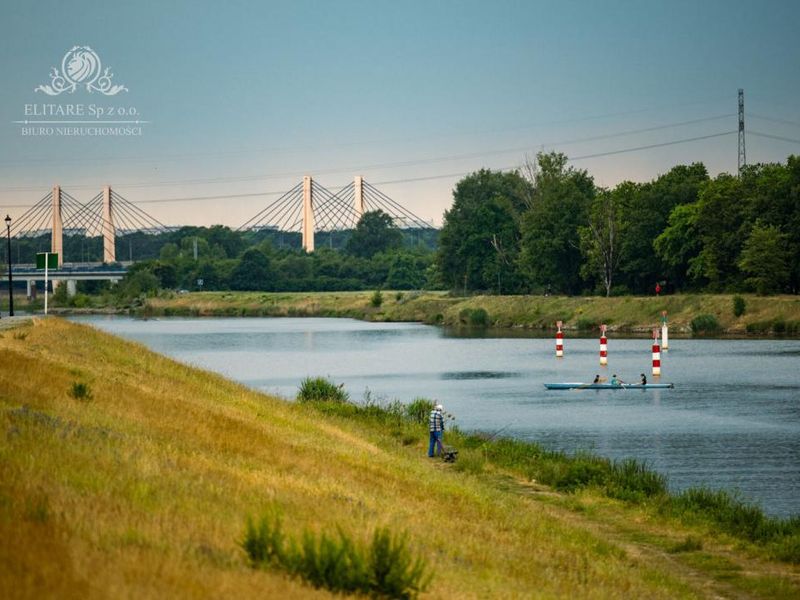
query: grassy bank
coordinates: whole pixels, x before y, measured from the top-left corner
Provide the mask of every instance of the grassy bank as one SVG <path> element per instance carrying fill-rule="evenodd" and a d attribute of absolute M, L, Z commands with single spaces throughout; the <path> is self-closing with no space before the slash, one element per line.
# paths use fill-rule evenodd
<path fill-rule="evenodd" d="M 330 595 L 309 583 L 301 560 L 297 572 L 270 561 L 255 568 L 243 545 L 248 517 L 255 524 L 263 515 L 278 515 L 288 540 L 329 540 L 343 534 L 368 557 L 381 530 L 405 542 L 410 557 L 424 562 L 431 579 L 425 597 L 595 597 L 599 598 L 796 597 L 800 590 L 798 567 L 774 560 L 774 548 L 730 532 L 706 519 L 657 510 L 648 493 L 636 500 L 615 498 L 597 481 L 567 487 L 557 475 L 558 457 L 546 460 L 504 442 L 450 432 L 449 439 L 462 447 L 461 459 L 453 466 L 425 458 L 425 428 L 391 408 L 335 402 L 291 403 L 254 392 L 221 377 L 178 364 L 136 345 L 83 326 L 47 318 L 0 334 L 0 588 L 11 597 L 69 596 L 74 597 L 321 597 Z M 528 469 L 549 463 L 553 485 L 546 485 Z"/>
<path fill-rule="evenodd" d="M 714 295 L 704 294 L 655 297 L 626 297 L 494 296 L 453 297 L 445 293 L 427 292 L 382 292 L 377 306 L 372 292 L 268 293 L 242 292 L 208 292 L 178 295 L 169 293 L 149 300 L 135 310 L 152 315 L 236 316 L 318 316 L 349 317 L 377 321 L 414 321 L 452 326 L 481 326 L 546 330 L 554 328 L 555 322 L 560 320 L 571 330 L 596 331 L 601 323 L 607 324 L 612 331 L 635 333 L 648 332 L 660 323 L 661 313 L 666 310 L 672 332 L 688 334 L 800 335 L 800 296 Z"/>

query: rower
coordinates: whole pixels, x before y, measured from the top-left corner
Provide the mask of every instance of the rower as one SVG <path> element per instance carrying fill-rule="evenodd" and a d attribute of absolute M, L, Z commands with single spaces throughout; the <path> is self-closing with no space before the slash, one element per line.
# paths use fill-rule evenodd
<path fill-rule="evenodd" d="M 624 383 L 621 379 L 618 378 L 616 374 L 614 374 L 611 379 L 610 384 L 613 386 L 622 386 L 620 385 Z"/>
<path fill-rule="evenodd" d="M 601 375 L 597 374 L 594 379 L 592 383 L 595 384 L 601 383 L 600 382 L 600 376 Z"/>
<path fill-rule="evenodd" d="M 644 373 L 640 374 L 641 379 L 640 383 L 644 386 L 647 385 L 647 379 Z"/>

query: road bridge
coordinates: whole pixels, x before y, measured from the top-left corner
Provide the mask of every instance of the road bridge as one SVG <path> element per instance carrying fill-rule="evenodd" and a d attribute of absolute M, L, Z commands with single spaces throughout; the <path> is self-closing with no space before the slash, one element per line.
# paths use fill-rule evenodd
<path fill-rule="evenodd" d="M 49 270 L 47 277 L 54 289 L 63 282 L 67 287 L 67 295 L 75 295 L 78 281 L 91 281 L 103 280 L 115 283 L 121 280 L 127 272 L 129 263 L 122 263 L 106 264 L 102 263 L 92 264 L 75 264 L 65 263 L 58 269 Z M 13 265 L 12 272 L 12 277 L 15 282 L 25 281 L 28 299 L 33 295 L 33 287 L 39 282 L 45 282 L 45 273 L 43 269 L 38 269 L 32 264 Z M 0 282 L 7 282 L 8 277 L 7 272 L 0 275 Z"/>

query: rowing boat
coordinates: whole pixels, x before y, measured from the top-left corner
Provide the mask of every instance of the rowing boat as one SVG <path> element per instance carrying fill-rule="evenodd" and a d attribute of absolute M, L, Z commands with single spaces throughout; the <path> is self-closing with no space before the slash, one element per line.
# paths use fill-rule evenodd
<path fill-rule="evenodd" d="M 670 383 L 629 384 L 627 383 L 618 384 L 604 383 L 589 383 L 572 382 L 568 383 L 544 383 L 545 387 L 550 390 L 583 389 L 669 389 L 674 388 L 674 384 Z"/>

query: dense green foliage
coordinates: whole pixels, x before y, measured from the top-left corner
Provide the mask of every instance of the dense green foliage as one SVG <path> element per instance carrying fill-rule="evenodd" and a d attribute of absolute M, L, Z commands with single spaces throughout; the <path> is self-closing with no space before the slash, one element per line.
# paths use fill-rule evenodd
<path fill-rule="evenodd" d="M 454 200 L 451 209 L 445 212 L 445 226 L 440 233 L 438 263 L 445 285 L 453 289 L 476 290 L 491 290 L 497 293 L 512 293 L 521 291 L 519 271 L 519 221 L 527 206 L 532 190 L 530 183 L 517 173 L 499 173 L 483 169 L 461 180 L 453 192 Z"/>
<path fill-rule="evenodd" d="M 703 164 L 681 165 L 647 183 L 623 182 L 611 189 L 598 188 L 589 173 L 567 166 L 567 157 L 559 153 L 539 154 L 528 181 L 517 172 L 502 173 L 483 170 L 466 177 L 455 186 L 453 208 L 446 213 L 436 260 L 444 283 L 452 289 L 500 293 L 652 293 L 657 282 L 664 291 L 755 291 L 759 293 L 797 293 L 800 289 L 800 157 L 790 156 L 785 164 L 756 165 L 745 168 L 739 178 L 724 173 L 711 180 Z"/>
<path fill-rule="evenodd" d="M 251 519 L 247 520 L 244 539 L 241 543 L 253 566 L 259 568 L 279 568 L 305 580 L 315 587 L 342 593 L 360 593 L 374 597 L 405 599 L 415 598 L 429 586 L 430 579 L 425 561 L 419 557 L 413 557 L 405 534 L 393 535 L 388 528 L 376 528 L 369 546 L 362 546 L 340 529 L 335 536 L 323 532 L 318 536 L 306 529 L 299 542 L 284 535 L 281 518 L 269 513 L 256 522 Z"/>
<path fill-rule="evenodd" d="M 341 385 L 338 386 L 326 378 L 319 377 L 315 378 L 307 377 L 302 382 L 296 399 L 303 402 L 326 401 L 344 402 L 348 400 L 348 395 L 343 389 Z"/>

